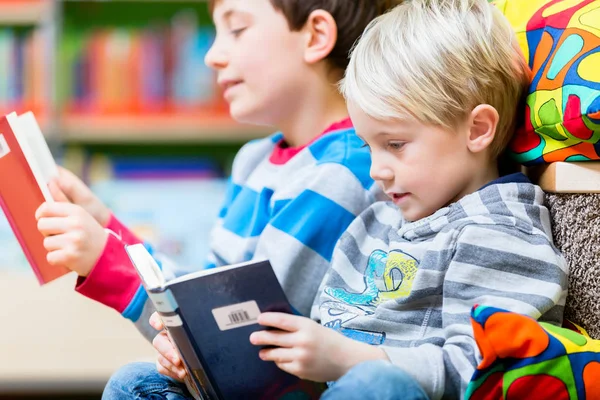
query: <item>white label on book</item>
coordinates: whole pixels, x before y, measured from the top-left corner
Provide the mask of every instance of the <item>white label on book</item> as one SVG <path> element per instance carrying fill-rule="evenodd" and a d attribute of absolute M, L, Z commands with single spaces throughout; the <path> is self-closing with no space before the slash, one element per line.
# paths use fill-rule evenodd
<path fill-rule="evenodd" d="M 179 315 L 175 315 L 171 316 L 161 316 L 164 325 L 168 327 L 182 326 L 183 324 L 181 319 Z"/>
<path fill-rule="evenodd" d="M 9 148 L 5 138 L 4 135 L 0 134 L 0 158 L 4 157 L 6 155 L 10 152 L 10 148 Z"/>
<path fill-rule="evenodd" d="M 157 311 L 162 312 L 175 312 L 178 307 L 176 302 L 170 290 L 166 290 L 163 292 L 157 292 L 159 293 L 152 292 L 148 293 L 148 294 L 152 301 Z"/>
<path fill-rule="evenodd" d="M 256 301 L 250 301 L 242 303 L 218 308 L 212 310 L 213 315 L 221 331 L 224 331 L 250 325 L 256 324 L 260 311 Z"/>

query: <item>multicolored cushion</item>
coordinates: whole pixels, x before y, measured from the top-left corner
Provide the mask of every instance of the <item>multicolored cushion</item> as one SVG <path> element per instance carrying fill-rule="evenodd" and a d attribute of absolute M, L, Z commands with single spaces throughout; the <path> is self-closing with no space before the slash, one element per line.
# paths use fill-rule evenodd
<path fill-rule="evenodd" d="M 511 145 L 511 153 L 520 163 L 527 164 L 560 161 L 600 160 L 600 0 L 494 0 L 494 4 L 503 12 L 516 31 L 519 42 L 532 70 L 532 82 L 527 99 L 525 121 Z"/>
<path fill-rule="evenodd" d="M 465 400 L 509 400 L 532 399 L 570 400 L 591 400 L 600 399 L 600 341 L 589 339 L 582 330 L 580 334 L 572 330 L 537 321 L 530 317 L 491 307 L 475 306 L 470 314 L 476 341 L 483 358 L 468 387 Z"/>

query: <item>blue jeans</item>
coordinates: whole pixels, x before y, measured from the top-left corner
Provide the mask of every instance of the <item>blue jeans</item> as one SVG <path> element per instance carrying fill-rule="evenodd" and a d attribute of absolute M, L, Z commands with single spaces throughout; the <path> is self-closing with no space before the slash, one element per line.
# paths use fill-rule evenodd
<path fill-rule="evenodd" d="M 383 361 L 370 361 L 359 364 L 353 368 L 332 385 L 321 397 L 322 400 L 427 400 L 429 399 L 418 383 L 410 376 L 399 368 L 395 367 L 391 363 Z"/>
<path fill-rule="evenodd" d="M 134 399 L 139 400 L 143 399 L 152 400 L 184 400 L 193 399 L 187 390 L 185 384 L 176 381 L 159 373 L 153 363 L 143 363 L 139 362 L 126 365 L 120 369 L 111 377 L 106 386 L 102 396 L 102 400 L 117 400 Z"/>
<path fill-rule="evenodd" d="M 407 373 L 385 361 L 370 361 L 358 365 L 353 368 L 330 387 L 322 396 L 321 400 L 428 400 L 427 396 L 418 384 Z M 185 385 L 158 373 L 154 364 L 148 363 L 133 363 L 123 367 L 112 376 L 107 384 L 101 400 L 145 399 L 150 400 L 187 400 L 192 398 Z"/>

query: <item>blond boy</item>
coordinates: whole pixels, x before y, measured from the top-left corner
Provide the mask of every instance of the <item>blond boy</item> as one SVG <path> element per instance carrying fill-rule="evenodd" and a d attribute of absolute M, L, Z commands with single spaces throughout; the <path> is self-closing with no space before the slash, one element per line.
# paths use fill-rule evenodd
<path fill-rule="evenodd" d="M 548 209 L 543 205 L 544 193 L 521 173 L 499 177 L 497 161 L 513 134 L 518 106 L 530 74 L 508 22 L 487 0 L 410 0 L 375 20 L 367 29 L 353 53 L 342 87 L 356 131 L 372 152 L 371 176 L 393 201 L 373 205 L 354 221 L 338 243 L 319 300 L 321 326 L 308 318 L 272 313 L 262 314 L 258 323 L 278 329 L 253 333 L 251 340 L 255 345 L 276 347 L 261 350 L 260 357 L 299 377 L 320 381 L 336 381 L 323 399 L 433 399 L 462 397 L 477 364 L 482 360 L 468 319 L 473 304 L 496 306 L 560 325 L 567 291 L 567 266 L 552 242 Z"/>

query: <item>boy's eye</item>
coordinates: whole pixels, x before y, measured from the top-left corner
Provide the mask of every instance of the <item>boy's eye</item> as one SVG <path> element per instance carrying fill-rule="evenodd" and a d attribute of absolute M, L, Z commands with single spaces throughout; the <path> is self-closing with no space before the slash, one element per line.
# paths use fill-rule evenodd
<path fill-rule="evenodd" d="M 370 151 L 370 147 L 366 142 L 362 142 L 364 143 L 361 145 L 361 148 L 368 148 Z"/>
<path fill-rule="evenodd" d="M 388 143 L 388 147 L 392 150 L 401 150 L 406 143 L 404 142 L 400 142 L 396 141 L 394 142 L 390 142 Z"/>
<path fill-rule="evenodd" d="M 238 37 L 245 29 L 246 31 L 246 27 L 242 27 L 244 28 L 232 29 L 231 28 L 230 32 L 234 37 Z"/>

